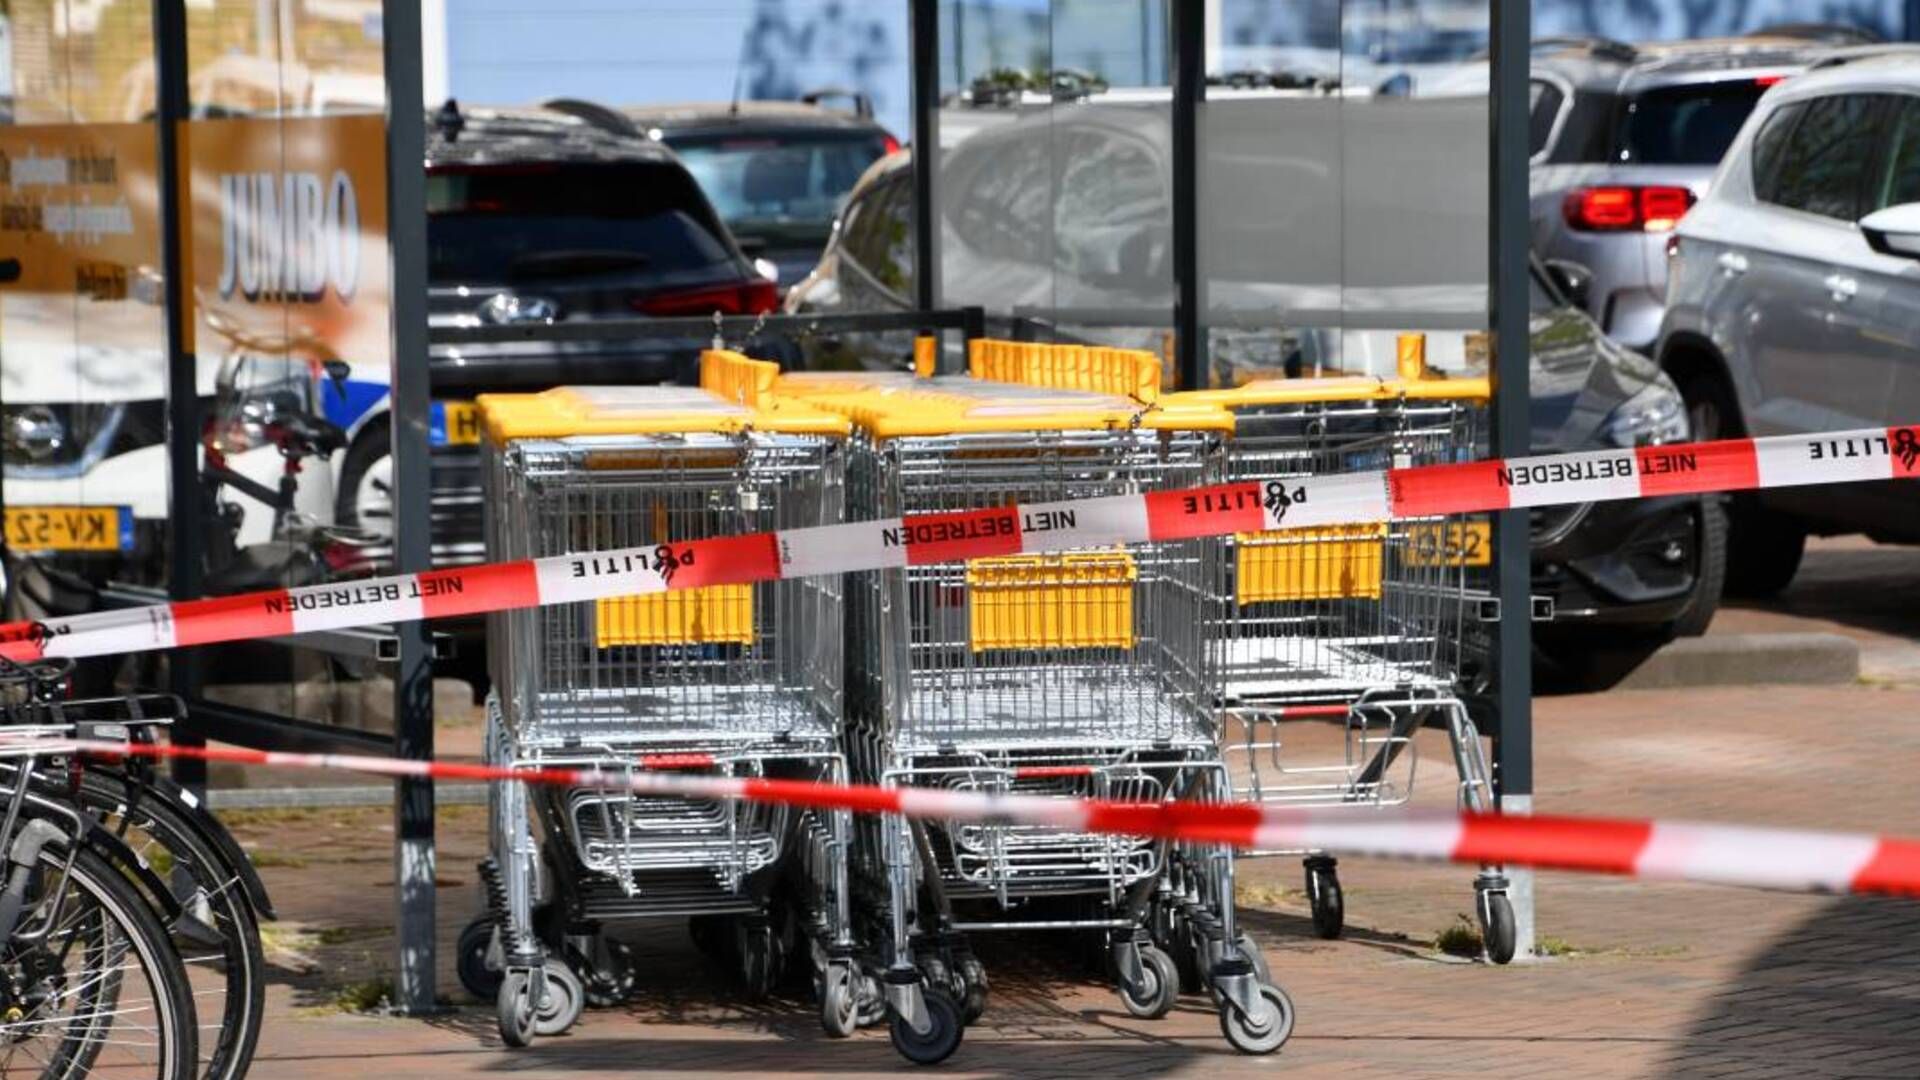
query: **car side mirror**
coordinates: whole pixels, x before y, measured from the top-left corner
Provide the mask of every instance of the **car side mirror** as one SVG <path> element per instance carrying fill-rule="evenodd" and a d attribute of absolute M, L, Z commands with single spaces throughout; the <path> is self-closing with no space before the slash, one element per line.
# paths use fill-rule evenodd
<path fill-rule="evenodd" d="M 1868 245 L 1875 251 L 1887 255 L 1920 260 L 1920 203 L 1907 203 L 1884 208 L 1868 215 L 1859 221 L 1858 225 Z"/>
<path fill-rule="evenodd" d="M 337 359 L 327 359 L 322 365 L 326 375 L 336 392 L 344 398 L 346 385 L 351 373 L 351 367 L 347 362 Z"/>
<path fill-rule="evenodd" d="M 1546 260 L 1545 267 L 1548 275 L 1555 287 L 1568 301 L 1572 306 L 1585 310 L 1589 306 L 1593 276 L 1592 271 L 1584 265 L 1566 260 Z"/>

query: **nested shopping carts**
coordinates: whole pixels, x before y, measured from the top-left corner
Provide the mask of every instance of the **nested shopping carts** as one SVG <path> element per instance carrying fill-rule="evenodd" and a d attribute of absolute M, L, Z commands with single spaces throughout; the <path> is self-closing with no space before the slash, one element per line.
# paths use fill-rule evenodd
<path fill-rule="evenodd" d="M 1120 545 L 1091 545 L 1050 554 L 1013 554 L 852 574 L 848 586 L 849 662 L 847 752 L 856 779 L 888 785 L 1143 801 L 1222 799 L 1231 785 L 1217 748 L 1204 635 L 1213 546 L 1192 542 Z M 1256 1053 L 1276 1049 L 1291 1032 L 1292 1008 L 1234 922 L 1231 852 L 1049 828 L 884 818 L 860 821 L 855 867 L 887 916 L 878 928 L 896 1044 L 916 1061 L 943 1058 L 986 1004 L 987 977 L 965 940 L 969 932 L 1027 929 L 1105 934 L 1129 1010 L 1144 1017 L 1167 1013 L 1186 978 L 1220 996 L 1223 1028 L 1234 1045 Z M 1118 396 L 1048 390 L 962 378 L 787 376 L 780 389 L 848 415 L 855 425 L 848 479 L 850 517 L 895 517 L 1082 499 L 1207 483 L 1230 418 L 1217 409 L 1195 408 L 1175 418 Z M 1027 513 L 1024 534 L 1081 528 L 1070 509 Z"/>
<path fill-rule="evenodd" d="M 491 914 L 462 937 L 461 973 L 476 994 L 496 984 L 502 1035 L 514 1046 L 570 1026 L 583 1003 L 617 1001 L 634 982 L 630 959 L 600 928 L 616 920 L 685 917 L 705 950 L 732 959 L 751 991 L 768 991 L 788 958 L 813 958 L 825 1027 L 841 1036 L 853 1030 L 863 997 L 849 930 L 846 815 L 803 813 L 761 804 L 644 797 L 622 790 L 501 785 L 494 791 L 488 885 Z M 754 584 L 720 585 L 503 612 L 489 617 L 489 660 L 495 688 L 486 742 L 490 761 L 518 768 L 678 769 L 723 775 L 845 781 L 839 744 L 843 669 L 841 584 L 827 577 Z M 571 389 L 481 397 L 490 559 L 541 557 L 838 522 L 842 513 L 845 419 L 788 403 L 735 403 L 700 389 L 639 387 Z"/>
<path fill-rule="evenodd" d="M 1468 578 L 1491 557 L 1486 522 L 1434 517 L 1231 535 L 1213 583 L 1207 636 L 1226 707 L 1225 750 L 1235 774 L 1235 797 L 1269 804 L 1366 808 L 1401 805 L 1412 795 L 1419 759 L 1416 732 L 1429 723 L 1445 726 L 1460 805 L 1477 810 L 1491 809 L 1490 773 L 1478 733 L 1461 698 L 1462 647 L 1477 600 Z M 1168 395 L 1170 405 L 1212 404 L 1231 410 L 1237 421 L 1225 468 L 1230 478 L 1269 480 L 1453 462 L 1472 456 L 1489 395 L 1485 380 L 1424 377 L 1399 379 L 1343 378 L 1252 382 L 1233 389 Z M 1333 938 L 1343 930 L 1344 903 L 1334 858 L 1317 852 L 1252 852 L 1303 855 L 1307 894 L 1317 932 Z M 1503 963 L 1512 957 L 1514 930 L 1505 877 L 1488 868 L 1476 880 L 1477 905 L 1490 957 Z"/>
<path fill-rule="evenodd" d="M 1209 661 L 1224 708 L 1221 734 L 1235 798 L 1277 805 L 1373 808 L 1403 804 L 1411 796 L 1419 758 L 1415 734 L 1429 722 L 1445 725 L 1460 803 L 1474 809 L 1490 808 L 1491 792 L 1484 748 L 1460 696 L 1462 644 L 1477 595 L 1468 578 L 1490 560 L 1490 536 L 1486 522 L 1436 517 L 1234 534 L 1212 566 L 1204 624 Z M 1223 469 L 1227 480 L 1270 480 L 1453 462 L 1473 455 L 1490 390 L 1485 379 L 1436 377 L 1425 370 L 1416 346 L 1401 378 L 1350 377 L 1256 381 L 1235 388 L 1160 395 L 1157 363 L 1149 353 L 1009 342 L 974 342 L 971 366 L 1038 387 L 1099 387 L 1162 409 L 1223 408 L 1236 418 Z M 1313 924 L 1326 938 L 1340 935 L 1345 904 L 1334 859 L 1321 852 L 1252 852 L 1302 855 Z M 1476 881 L 1477 905 L 1490 958 L 1511 959 L 1515 931 L 1504 876 L 1489 868 Z"/>

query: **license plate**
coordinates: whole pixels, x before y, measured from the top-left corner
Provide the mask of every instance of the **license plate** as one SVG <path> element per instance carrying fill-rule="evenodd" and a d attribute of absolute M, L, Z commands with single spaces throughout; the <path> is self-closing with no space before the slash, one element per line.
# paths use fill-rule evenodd
<path fill-rule="evenodd" d="M 134 516 L 129 506 L 10 506 L 5 509 L 4 530 L 8 545 L 18 551 L 131 551 L 134 546 Z"/>
<path fill-rule="evenodd" d="M 476 445 L 480 441 L 477 408 L 473 401 L 434 401 L 431 406 L 429 432 L 430 444 L 434 446 L 455 446 Z"/>
<path fill-rule="evenodd" d="M 1433 566 L 1438 565 L 1480 567 L 1491 564 L 1491 523 L 1483 521 L 1412 525 L 1409 531 L 1408 563 L 1417 566 Z"/>

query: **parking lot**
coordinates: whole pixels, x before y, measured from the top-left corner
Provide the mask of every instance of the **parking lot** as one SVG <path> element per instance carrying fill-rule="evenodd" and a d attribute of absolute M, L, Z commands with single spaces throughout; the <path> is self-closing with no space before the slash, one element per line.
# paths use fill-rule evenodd
<path fill-rule="evenodd" d="M 1130 1019 L 1103 980 L 1048 937 L 991 939 L 984 950 L 994 982 L 989 1009 L 945 1071 L 966 1076 L 1276 1075 L 1911 1076 L 1920 1071 L 1920 1035 L 1912 1026 L 1920 977 L 1920 910 L 1905 902 L 1643 883 L 1549 872 L 1538 879 L 1542 958 L 1502 969 L 1439 951 L 1434 941 L 1471 911 L 1470 868 L 1346 861 L 1348 933 L 1338 942 L 1314 938 L 1293 861 L 1242 862 L 1239 889 L 1247 920 L 1301 1014 L 1296 1034 L 1277 1058 L 1240 1058 L 1220 1043 L 1216 1011 L 1195 997 L 1159 1023 Z M 640 996 L 620 1010 L 590 1012 L 574 1032 L 513 1053 L 500 1048 L 491 1005 L 464 998 L 451 974 L 452 938 L 479 904 L 472 867 L 486 847 L 480 807 L 443 808 L 439 906 L 446 1012 L 424 1022 L 372 1015 L 389 958 L 390 813 L 384 809 L 233 812 L 227 819 L 262 867 L 283 917 L 268 933 L 275 975 L 260 1062 L 261 1075 L 292 1078 L 346 1075 L 561 1076 L 893 1073 L 899 1060 L 877 1028 L 840 1043 L 824 1038 L 803 991 L 746 1007 L 675 926 L 636 936 L 642 959 Z M 1724 610 L 1714 632 L 1834 631 L 1862 642 L 1862 675 L 1853 685 L 1612 691 L 1541 698 L 1538 806 L 1542 811 L 1657 816 L 1895 832 L 1920 830 L 1920 815 L 1896 764 L 1920 750 L 1919 570 L 1899 550 L 1839 539 L 1815 545 L 1799 583 L 1775 603 Z M 442 732 L 449 749 L 471 748 L 479 727 L 474 719 Z M 1445 744 L 1428 731 L 1422 749 L 1443 756 Z M 1445 785 L 1427 784 L 1424 801 L 1446 799 Z"/>

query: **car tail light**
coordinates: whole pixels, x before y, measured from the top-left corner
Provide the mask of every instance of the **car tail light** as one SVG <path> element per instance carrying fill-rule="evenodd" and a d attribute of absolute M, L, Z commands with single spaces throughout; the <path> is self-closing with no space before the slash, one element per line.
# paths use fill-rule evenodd
<path fill-rule="evenodd" d="M 761 279 L 747 282 L 658 292 L 633 299 L 630 305 L 637 311 L 657 317 L 690 316 L 708 315 L 716 312 L 727 315 L 759 314 L 773 311 L 778 303 L 778 292 L 774 283 Z"/>
<path fill-rule="evenodd" d="M 890 133 L 885 135 L 882 142 L 883 148 L 883 156 L 890 155 L 900 150 L 902 144 L 899 139 Z"/>
<path fill-rule="evenodd" d="M 1755 86 L 1761 88 L 1767 88 L 1775 85 L 1783 81 L 1787 78 L 1787 74 L 1768 74 L 1756 77 L 1753 81 Z"/>
<path fill-rule="evenodd" d="M 1689 189 L 1676 186 L 1603 186 L 1577 189 L 1567 195 L 1563 203 L 1563 214 L 1569 226 L 1582 231 L 1631 231 L 1670 232 L 1696 199 Z"/>

